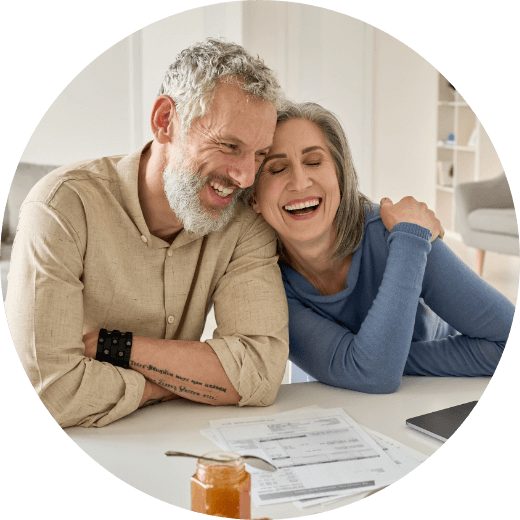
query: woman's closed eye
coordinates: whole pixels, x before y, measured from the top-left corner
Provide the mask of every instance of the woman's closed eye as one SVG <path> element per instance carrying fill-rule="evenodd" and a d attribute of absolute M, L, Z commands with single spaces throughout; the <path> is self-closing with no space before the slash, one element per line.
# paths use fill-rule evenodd
<path fill-rule="evenodd" d="M 271 174 L 275 174 L 282 173 L 286 168 L 285 166 L 279 165 L 271 165 L 265 170 Z"/>
<path fill-rule="evenodd" d="M 286 165 L 285 165 L 274 164 L 269 166 L 265 169 L 271 174 L 277 174 L 281 173 L 285 171 L 287 167 Z M 322 162 L 319 160 L 314 160 L 310 161 L 306 161 L 303 166 L 313 167 L 317 167 L 321 166 Z"/>

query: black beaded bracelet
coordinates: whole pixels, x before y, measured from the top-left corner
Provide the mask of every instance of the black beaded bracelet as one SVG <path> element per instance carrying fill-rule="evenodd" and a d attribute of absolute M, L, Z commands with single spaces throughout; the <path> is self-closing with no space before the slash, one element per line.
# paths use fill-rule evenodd
<path fill-rule="evenodd" d="M 124 368 L 128 368 L 130 359 L 133 336 L 131 332 L 122 333 L 117 330 L 109 331 L 106 329 L 100 329 L 98 339 L 96 358 L 99 361 L 111 363 L 112 365 Z"/>

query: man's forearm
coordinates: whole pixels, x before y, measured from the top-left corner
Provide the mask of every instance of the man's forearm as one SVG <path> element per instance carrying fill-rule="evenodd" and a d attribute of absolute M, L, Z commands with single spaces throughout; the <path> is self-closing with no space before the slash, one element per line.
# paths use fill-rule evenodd
<path fill-rule="evenodd" d="M 131 356 L 129 366 L 142 374 L 151 382 L 174 394 L 187 399 L 213 405 L 223 405 L 238 404 L 240 396 L 229 380 L 216 354 L 208 344 L 194 341 L 168 340 L 134 336 Z"/>
<path fill-rule="evenodd" d="M 176 399 L 180 399 L 180 396 L 172 393 L 167 389 L 156 384 L 146 379 L 143 395 L 139 404 L 139 408 L 166 401 Z"/>

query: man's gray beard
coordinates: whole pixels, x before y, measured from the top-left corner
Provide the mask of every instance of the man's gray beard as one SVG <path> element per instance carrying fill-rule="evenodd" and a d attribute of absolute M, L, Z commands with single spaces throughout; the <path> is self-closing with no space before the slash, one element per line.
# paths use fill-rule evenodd
<path fill-rule="evenodd" d="M 186 169 L 183 156 L 172 166 L 168 166 L 163 173 L 164 190 L 171 209 L 182 223 L 185 230 L 192 233 L 202 235 L 218 231 L 228 223 L 233 214 L 240 190 L 235 190 L 231 202 L 221 210 L 218 216 L 214 217 L 201 206 L 200 193 L 209 178 L 200 179 L 200 173 L 191 168 Z"/>

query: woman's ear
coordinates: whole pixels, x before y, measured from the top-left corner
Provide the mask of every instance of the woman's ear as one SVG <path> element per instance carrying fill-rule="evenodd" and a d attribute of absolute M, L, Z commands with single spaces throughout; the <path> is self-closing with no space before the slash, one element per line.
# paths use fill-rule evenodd
<path fill-rule="evenodd" d="M 252 194 L 250 197 L 249 202 L 253 209 L 256 213 L 261 214 L 261 211 L 258 203 L 256 199 L 255 194 Z"/>

